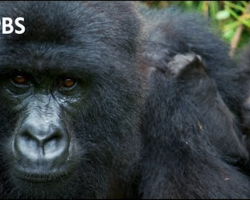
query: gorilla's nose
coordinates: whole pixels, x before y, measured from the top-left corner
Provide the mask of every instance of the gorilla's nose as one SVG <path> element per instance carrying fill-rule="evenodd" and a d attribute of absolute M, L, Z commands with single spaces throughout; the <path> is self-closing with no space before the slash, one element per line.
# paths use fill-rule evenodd
<path fill-rule="evenodd" d="M 66 160 L 68 156 L 69 148 L 69 140 L 68 135 L 59 120 L 43 121 L 40 119 L 28 117 L 23 123 L 20 127 L 19 131 L 16 133 L 14 143 L 14 151 L 17 158 L 21 163 L 23 162 L 30 167 L 38 167 L 33 165 L 39 165 L 39 167 L 44 167 L 40 165 L 53 167 L 58 165 Z"/>

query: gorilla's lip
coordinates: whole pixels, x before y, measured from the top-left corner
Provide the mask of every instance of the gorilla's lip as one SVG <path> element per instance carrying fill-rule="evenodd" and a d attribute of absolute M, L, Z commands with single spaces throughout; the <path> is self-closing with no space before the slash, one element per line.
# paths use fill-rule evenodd
<path fill-rule="evenodd" d="M 65 179 L 66 179 L 71 175 L 69 174 L 72 174 L 67 171 L 56 172 L 46 173 L 38 173 L 30 172 L 18 169 L 17 171 L 15 168 L 14 173 L 15 177 L 19 179 L 27 182 L 38 183 L 58 182 L 60 182 Z"/>

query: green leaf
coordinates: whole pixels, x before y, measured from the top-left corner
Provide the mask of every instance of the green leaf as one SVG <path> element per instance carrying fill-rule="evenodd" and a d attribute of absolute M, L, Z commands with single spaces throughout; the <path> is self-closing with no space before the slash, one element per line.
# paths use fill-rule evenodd
<path fill-rule="evenodd" d="M 228 10 L 222 10 L 218 12 L 217 11 L 216 18 L 218 20 L 224 20 L 229 18 L 230 16 L 230 12 L 229 14 Z"/>

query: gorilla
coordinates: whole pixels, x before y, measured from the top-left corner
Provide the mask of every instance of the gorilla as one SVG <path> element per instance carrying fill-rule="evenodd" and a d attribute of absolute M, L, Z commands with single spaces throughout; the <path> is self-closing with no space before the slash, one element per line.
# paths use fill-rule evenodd
<path fill-rule="evenodd" d="M 238 125 L 238 119 L 240 103 L 243 98 L 240 89 L 238 68 L 228 55 L 228 47 L 211 31 L 208 23 L 200 16 L 191 13 L 184 14 L 174 9 L 157 11 L 141 8 L 141 11 L 146 18 L 149 36 L 144 53 L 142 68 L 148 80 L 148 87 L 141 131 L 144 137 L 144 149 L 142 163 L 142 172 L 140 186 L 141 195 L 145 198 L 242 198 L 249 198 L 249 178 L 244 176 L 242 172 L 248 162 L 248 152 L 245 145 L 245 140 Z"/>
<path fill-rule="evenodd" d="M 119 2 L 5 2 L 0 5 L 0 15 L 15 18 L 19 16 L 24 18 L 25 34 L 19 34 L 1 35 L 0 62 L 0 71 L 1 77 L 0 92 L 1 100 L 0 107 L 1 139 L 0 146 L 1 173 L 0 177 L 1 187 L 1 198 L 108 198 L 123 197 L 138 163 L 141 137 L 139 132 L 140 108 L 142 97 L 141 83 L 137 66 L 138 55 L 141 50 L 142 30 L 139 17 L 132 3 Z"/>
<path fill-rule="evenodd" d="M 163 11 L 150 11 L 131 2 L 0 2 L 0 17 L 24 18 L 25 34 L 0 35 L 0 179 L 0 199 L 53 199 L 106 198 L 250 198 L 250 179 L 239 167 L 248 161 L 248 152 L 243 141 L 243 136 L 238 126 L 238 110 L 242 95 L 237 89 L 238 85 L 235 74 L 236 68 L 228 57 L 228 49 L 210 29 L 210 25 L 197 14 L 186 14 L 170 9 Z"/>

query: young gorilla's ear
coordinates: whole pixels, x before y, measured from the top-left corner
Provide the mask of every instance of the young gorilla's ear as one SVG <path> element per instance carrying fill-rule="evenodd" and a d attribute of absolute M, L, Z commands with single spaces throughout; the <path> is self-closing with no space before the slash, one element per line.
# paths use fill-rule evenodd
<path fill-rule="evenodd" d="M 175 78 L 177 77 L 183 79 L 187 78 L 191 78 L 195 76 L 198 76 L 205 73 L 206 68 L 205 67 L 200 56 L 193 53 L 189 53 L 189 54 L 182 55 L 184 54 L 179 54 L 175 56 L 174 56 L 173 60 L 168 63 L 167 65 L 166 72 L 166 76 L 174 76 Z"/>

